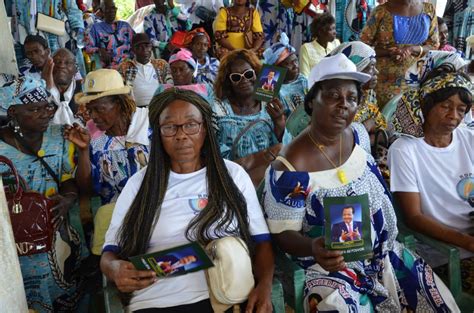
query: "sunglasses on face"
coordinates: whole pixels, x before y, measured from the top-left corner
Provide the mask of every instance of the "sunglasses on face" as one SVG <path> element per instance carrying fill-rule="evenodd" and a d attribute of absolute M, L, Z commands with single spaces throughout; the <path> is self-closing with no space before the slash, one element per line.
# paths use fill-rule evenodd
<path fill-rule="evenodd" d="M 232 83 L 236 84 L 240 82 L 241 81 L 243 77 L 247 80 L 250 80 L 255 78 L 255 72 L 253 69 L 249 69 L 242 73 L 232 73 L 229 75 L 229 79 L 230 79 Z"/>

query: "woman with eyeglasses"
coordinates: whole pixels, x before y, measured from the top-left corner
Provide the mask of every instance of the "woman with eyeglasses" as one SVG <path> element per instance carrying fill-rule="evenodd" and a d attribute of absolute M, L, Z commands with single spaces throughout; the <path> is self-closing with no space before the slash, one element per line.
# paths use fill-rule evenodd
<path fill-rule="evenodd" d="M 101 261 L 101 269 L 108 279 L 114 282 L 122 293 L 131 294 L 129 310 L 136 313 L 183 312 L 213 313 L 204 271 L 198 271 L 179 276 L 159 279 L 153 271 L 136 270 L 129 257 L 160 251 L 192 242 L 205 246 L 212 240 L 228 236 L 237 236 L 245 241 L 251 252 L 256 283 L 247 300 L 245 312 L 272 312 L 271 291 L 274 262 L 268 231 L 255 190 L 249 177 L 240 166 L 221 157 L 215 129 L 216 123 L 212 110 L 206 101 L 195 92 L 173 88 L 153 97 L 149 107 L 149 119 L 153 132 L 150 159 L 147 167 L 130 178 L 118 200 L 107 235 Z"/>
<path fill-rule="evenodd" d="M 75 144 L 78 152 L 78 169 L 76 173 L 76 179 L 82 193 L 88 195 L 99 195 L 102 205 L 95 214 L 92 253 L 97 256 L 101 254 L 104 237 L 117 199 L 129 178 L 148 164 L 149 152 L 149 135 L 148 108 L 137 108 L 130 96 L 131 87 L 124 85 L 122 77 L 117 71 L 108 69 L 102 69 L 88 73 L 84 83 L 84 92 L 77 94 L 75 99 L 78 104 L 85 107 L 91 119 L 87 124 L 87 130 L 76 124 L 65 127 L 65 138 Z"/>
<path fill-rule="evenodd" d="M 276 98 L 267 104 L 254 99 L 254 84 L 257 76 L 261 69 L 261 64 L 255 53 L 248 50 L 236 50 L 230 52 L 222 59 L 215 84 L 215 96 L 220 100 L 215 102 L 213 108 L 218 117 L 219 131 L 219 140 L 222 157 L 233 160 L 243 166 L 249 173 L 256 185 L 262 179 L 267 165 L 275 158 L 281 147 L 281 143 L 285 130 L 285 124 L 284 105 Z"/>
<path fill-rule="evenodd" d="M 85 243 L 81 240 L 82 226 L 75 222 L 78 218 L 78 212 L 72 208 L 77 198 L 77 189 L 73 176 L 76 165 L 74 161 L 74 146 L 62 138 L 61 126 L 49 124 L 56 111 L 56 106 L 50 102 L 50 95 L 43 80 L 37 80 L 28 76 L 11 82 L 0 88 L 0 110 L 7 113 L 10 118 L 10 123 L 0 129 L 0 155 L 10 158 L 19 175 L 25 180 L 26 188 L 42 194 L 55 202 L 52 212 L 53 234 L 51 251 L 47 252 L 19 256 L 19 260 L 24 284 L 28 307 L 40 313 L 53 312 L 74 312 L 82 293 L 79 289 L 80 283 L 77 273 Z M 6 189 L 12 184 L 10 170 L 2 164 L 0 170 L 3 180 L 3 184 Z M 19 253 L 23 254 L 29 252 L 22 245 L 18 245 Z M 40 157 L 48 165 L 50 170 L 39 160 Z"/>

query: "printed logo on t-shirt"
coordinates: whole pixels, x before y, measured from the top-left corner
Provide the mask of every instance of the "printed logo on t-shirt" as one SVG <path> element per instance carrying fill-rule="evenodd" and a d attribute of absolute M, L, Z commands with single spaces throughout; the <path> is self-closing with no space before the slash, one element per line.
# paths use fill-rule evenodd
<path fill-rule="evenodd" d="M 468 202 L 471 206 L 472 207 L 474 207 L 474 178 L 471 172 L 460 176 L 461 180 L 458 183 L 456 187 L 457 192 L 461 199 Z"/>
<path fill-rule="evenodd" d="M 195 214 L 197 214 L 204 208 L 205 208 L 208 202 L 208 198 L 207 194 L 200 194 L 199 193 L 198 198 L 193 199 L 189 199 L 188 202 L 190 207 Z"/>

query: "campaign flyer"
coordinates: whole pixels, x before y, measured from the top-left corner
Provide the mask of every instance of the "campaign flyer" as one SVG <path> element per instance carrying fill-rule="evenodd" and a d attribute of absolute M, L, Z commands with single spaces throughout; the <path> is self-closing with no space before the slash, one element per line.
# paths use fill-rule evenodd
<path fill-rule="evenodd" d="M 287 69 L 285 68 L 264 64 L 260 73 L 256 80 L 255 85 L 255 89 L 254 98 L 261 101 L 270 102 L 273 98 L 278 97 L 281 86 L 282 85 L 286 75 Z"/>
<path fill-rule="evenodd" d="M 156 272 L 158 277 L 168 277 L 181 275 L 202 270 L 214 266 L 214 265 L 202 247 L 197 242 L 191 243 L 157 252 L 130 257 L 129 259 L 134 265 L 137 270 L 152 270 Z"/>
<path fill-rule="evenodd" d="M 323 200 L 325 215 L 325 245 L 328 250 L 342 250 L 345 262 L 356 261 L 366 259 L 372 257 L 371 225 L 368 194 L 358 196 L 336 197 L 327 197 Z"/>

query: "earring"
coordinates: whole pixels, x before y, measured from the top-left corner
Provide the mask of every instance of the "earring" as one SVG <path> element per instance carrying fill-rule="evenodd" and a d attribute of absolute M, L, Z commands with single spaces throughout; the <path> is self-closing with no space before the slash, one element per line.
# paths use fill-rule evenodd
<path fill-rule="evenodd" d="M 17 121 L 15 120 L 17 119 L 12 119 L 10 125 L 10 126 L 14 128 L 13 129 L 14 133 L 19 135 L 19 136 L 23 137 L 23 133 L 22 135 L 21 129 Z"/>

